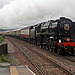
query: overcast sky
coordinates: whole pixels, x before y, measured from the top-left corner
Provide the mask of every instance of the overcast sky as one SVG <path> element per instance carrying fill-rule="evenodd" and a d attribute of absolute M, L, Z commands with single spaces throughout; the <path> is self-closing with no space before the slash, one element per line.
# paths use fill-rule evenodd
<path fill-rule="evenodd" d="M 0 0 L 0 28 L 22 28 L 29 25 L 33 25 L 40 22 L 45 21 L 52 19 L 55 19 L 60 17 L 61 16 L 65 16 L 71 18 L 74 22 L 75 18 L 75 0 Z"/>

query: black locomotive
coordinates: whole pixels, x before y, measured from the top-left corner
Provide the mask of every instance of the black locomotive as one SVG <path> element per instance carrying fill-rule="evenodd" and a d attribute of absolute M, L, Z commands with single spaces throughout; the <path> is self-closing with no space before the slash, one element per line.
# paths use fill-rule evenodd
<path fill-rule="evenodd" d="M 34 26 L 30 27 L 30 41 L 33 42 L 38 45 L 42 47 L 42 48 L 46 48 L 50 50 L 51 51 L 55 52 L 59 54 L 68 54 L 66 53 L 73 55 L 74 53 L 75 40 L 74 37 L 75 37 L 74 30 L 75 29 L 74 26 L 75 28 L 74 24 L 75 26 L 74 21 L 73 23 L 70 19 L 63 17 L 59 18 L 61 19 L 53 20 L 49 20 L 51 21 L 41 23 Z"/>
<path fill-rule="evenodd" d="M 24 28 L 20 30 L 11 31 L 7 32 L 5 32 L 6 35 L 18 38 L 20 38 L 27 41 L 31 43 L 33 43 L 37 45 L 43 47 L 41 48 L 45 48 L 53 52 L 55 52 L 59 54 L 65 54 L 63 55 L 68 54 L 74 55 L 75 40 L 75 32 L 74 34 L 75 30 L 75 23 L 71 20 L 67 18 L 63 17 L 59 18 L 61 19 L 52 20 L 45 22 L 39 23 L 39 24 L 27 27 Z"/>

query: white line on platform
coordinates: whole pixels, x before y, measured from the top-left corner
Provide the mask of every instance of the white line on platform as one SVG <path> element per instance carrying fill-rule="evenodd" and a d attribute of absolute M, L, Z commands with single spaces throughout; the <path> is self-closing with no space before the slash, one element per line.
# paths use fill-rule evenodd
<path fill-rule="evenodd" d="M 36 75 L 32 70 L 31 72 L 31 68 L 30 70 L 26 64 L 26 69 L 27 67 L 29 71 L 34 75 Z"/>

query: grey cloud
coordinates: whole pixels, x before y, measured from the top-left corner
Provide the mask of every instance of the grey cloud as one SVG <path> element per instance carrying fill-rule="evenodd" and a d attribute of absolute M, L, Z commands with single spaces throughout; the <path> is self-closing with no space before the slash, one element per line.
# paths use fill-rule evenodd
<path fill-rule="evenodd" d="M 9 3 L 10 4 L 4 5 L 5 6 L 1 9 L 0 10 L 0 27 L 5 28 L 21 28 L 26 26 L 35 24 L 40 22 L 50 20 L 48 19 L 53 19 L 57 18 L 61 16 L 66 16 L 71 18 L 74 19 L 74 16 L 71 14 L 74 14 L 74 8 L 75 8 L 74 3 L 75 1 L 73 0 L 67 0 L 69 1 L 65 0 L 14 0 Z M 72 1 L 72 5 L 71 3 Z M 71 12 L 72 10 L 73 12 Z"/>
<path fill-rule="evenodd" d="M 5 5 L 10 3 L 12 0 L 0 0 L 0 8 L 4 7 Z"/>

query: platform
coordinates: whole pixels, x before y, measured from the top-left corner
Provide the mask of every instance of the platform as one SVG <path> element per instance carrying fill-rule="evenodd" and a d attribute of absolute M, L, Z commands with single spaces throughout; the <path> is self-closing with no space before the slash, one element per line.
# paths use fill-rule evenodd
<path fill-rule="evenodd" d="M 9 65 L 5 66 L 5 64 L 2 64 L 2 67 L 0 64 L 0 75 L 37 75 L 31 71 L 28 67 L 29 66 L 7 66 Z"/>
<path fill-rule="evenodd" d="M 0 67 L 0 75 L 10 75 L 10 72 L 9 67 Z"/>

